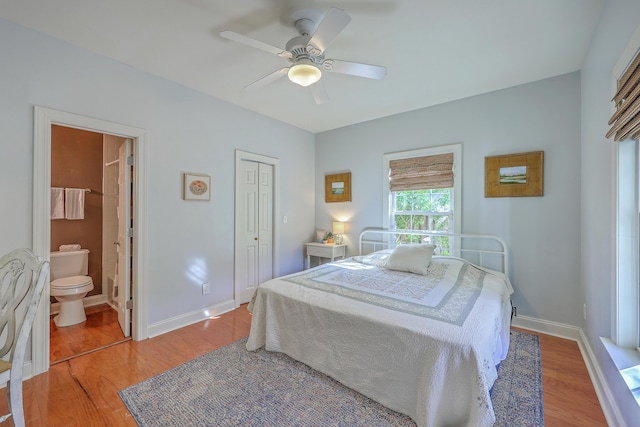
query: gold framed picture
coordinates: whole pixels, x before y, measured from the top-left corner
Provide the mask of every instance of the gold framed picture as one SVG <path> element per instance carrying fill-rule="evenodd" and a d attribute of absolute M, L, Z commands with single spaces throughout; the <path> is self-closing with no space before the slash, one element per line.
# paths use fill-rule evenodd
<path fill-rule="evenodd" d="M 511 197 L 544 196 L 544 152 L 541 151 L 485 157 L 485 197 Z"/>
<path fill-rule="evenodd" d="M 325 203 L 336 202 L 351 202 L 351 172 L 337 174 L 325 175 Z"/>
<path fill-rule="evenodd" d="M 183 200 L 193 200 L 210 201 L 210 176 L 202 174 L 184 173 L 183 176 Z"/>

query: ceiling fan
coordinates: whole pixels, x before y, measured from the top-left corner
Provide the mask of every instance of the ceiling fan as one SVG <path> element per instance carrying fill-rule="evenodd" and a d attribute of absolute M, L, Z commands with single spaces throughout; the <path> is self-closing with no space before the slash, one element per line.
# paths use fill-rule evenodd
<path fill-rule="evenodd" d="M 309 86 L 317 104 L 322 104 L 328 101 L 328 97 L 320 81 L 323 72 L 334 72 L 380 80 L 386 75 L 386 68 L 381 66 L 324 58 L 325 50 L 350 21 L 350 16 L 343 10 L 336 8 L 330 8 L 324 17 L 315 28 L 315 23 L 311 18 L 304 16 L 304 12 L 293 13 L 294 24 L 300 35 L 295 37 L 288 41 L 284 50 L 274 46 L 231 31 L 221 31 L 220 36 L 279 56 L 289 61 L 291 65 L 279 69 L 245 87 L 245 89 L 257 89 L 275 81 L 286 74 L 291 81 L 301 86 Z"/>

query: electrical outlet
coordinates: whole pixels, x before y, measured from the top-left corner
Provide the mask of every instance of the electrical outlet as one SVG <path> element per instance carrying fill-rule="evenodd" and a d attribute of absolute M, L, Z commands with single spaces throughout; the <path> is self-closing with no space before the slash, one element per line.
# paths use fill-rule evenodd
<path fill-rule="evenodd" d="M 206 295 L 210 293 L 210 287 L 209 283 L 203 283 L 202 286 L 202 295 Z"/>

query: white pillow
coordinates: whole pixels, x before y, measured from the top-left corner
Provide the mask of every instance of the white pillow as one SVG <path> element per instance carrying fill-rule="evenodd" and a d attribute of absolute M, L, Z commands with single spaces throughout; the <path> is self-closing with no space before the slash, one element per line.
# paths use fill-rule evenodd
<path fill-rule="evenodd" d="M 404 244 L 396 247 L 386 261 L 385 267 L 391 270 L 404 271 L 423 275 L 427 275 L 427 270 L 436 247 L 435 245 L 420 244 L 414 245 Z"/>

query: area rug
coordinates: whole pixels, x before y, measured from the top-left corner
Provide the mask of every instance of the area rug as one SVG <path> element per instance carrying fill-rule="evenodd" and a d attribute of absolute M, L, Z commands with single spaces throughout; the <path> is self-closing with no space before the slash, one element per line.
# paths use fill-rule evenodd
<path fill-rule="evenodd" d="M 542 375 L 539 336 L 512 330 L 509 350 L 506 358 L 500 364 L 498 371 L 498 377 L 491 390 L 491 398 L 496 418 L 495 426 L 524 427 L 544 427 L 543 408 Z"/>
<path fill-rule="evenodd" d="M 242 339 L 121 391 L 118 393 L 140 427 L 173 426 L 261 426 L 415 426 L 414 422 L 407 416 L 388 409 L 326 376 L 283 354 L 264 351 L 250 352 L 245 349 L 246 339 Z M 492 400 L 497 419 L 496 426 L 543 426 L 543 408 L 539 341 L 537 336 L 512 330 L 510 349 L 506 359 L 499 366 L 499 377 L 492 388 Z"/>

